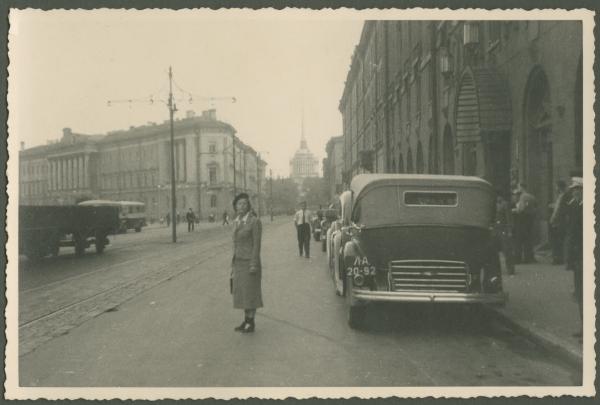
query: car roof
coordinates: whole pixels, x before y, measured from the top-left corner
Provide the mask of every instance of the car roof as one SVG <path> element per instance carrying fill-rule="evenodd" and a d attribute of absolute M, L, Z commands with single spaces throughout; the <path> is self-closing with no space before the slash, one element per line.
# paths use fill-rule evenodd
<path fill-rule="evenodd" d="M 390 185 L 423 186 L 439 186 L 450 185 L 462 187 L 469 187 L 484 188 L 491 191 L 492 187 L 490 183 L 481 178 L 473 176 L 449 175 L 415 174 L 360 174 L 353 177 L 350 187 L 356 197 L 360 195 L 364 190 L 373 186 Z"/>

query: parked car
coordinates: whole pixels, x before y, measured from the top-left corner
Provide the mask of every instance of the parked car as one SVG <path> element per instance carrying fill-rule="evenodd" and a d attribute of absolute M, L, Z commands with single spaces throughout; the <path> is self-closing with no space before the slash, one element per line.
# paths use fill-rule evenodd
<path fill-rule="evenodd" d="M 346 297 L 348 321 L 352 328 L 362 327 L 365 318 L 367 304 L 374 302 L 386 302 L 473 303 L 504 304 L 507 295 L 503 292 L 498 249 L 491 230 L 495 213 L 495 194 L 491 185 L 478 177 L 431 175 L 377 174 L 364 174 L 353 177 L 349 190 L 340 195 L 341 220 L 331 236 L 331 256 L 332 274 L 338 294 Z"/>
<path fill-rule="evenodd" d="M 321 237 L 321 227 L 320 222 L 321 224 L 321 219 L 316 215 L 315 215 L 311 217 L 310 221 L 312 233 L 313 237 L 316 242 L 320 241 Z"/>
<path fill-rule="evenodd" d="M 322 247 L 322 251 L 325 252 L 327 251 L 327 245 L 328 241 L 327 236 L 328 231 L 332 223 L 336 221 L 338 217 L 337 209 L 330 208 L 332 209 L 326 209 L 322 211 L 323 217 L 320 223 L 320 231 Z"/>

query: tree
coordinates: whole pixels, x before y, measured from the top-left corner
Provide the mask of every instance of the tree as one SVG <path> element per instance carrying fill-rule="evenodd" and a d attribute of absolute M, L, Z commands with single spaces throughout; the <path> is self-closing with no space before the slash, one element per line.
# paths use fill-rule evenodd
<path fill-rule="evenodd" d="M 299 197 L 298 185 L 290 178 L 280 178 L 273 181 L 273 211 L 275 215 L 286 214 L 293 214 L 295 211 Z"/>
<path fill-rule="evenodd" d="M 307 203 L 308 207 L 317 207 L 321 206 L 326 207 L 329 203 L 329 195 L 327 183 L 324 178 L 317 177 L 305 178 L 302 184 L 302 192 Z"/>

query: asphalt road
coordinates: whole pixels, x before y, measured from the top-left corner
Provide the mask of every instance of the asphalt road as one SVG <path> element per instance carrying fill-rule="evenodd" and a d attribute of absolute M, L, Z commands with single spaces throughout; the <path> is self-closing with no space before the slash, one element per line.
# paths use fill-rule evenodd
<path fill-rule="evenodd" d="M 140 234 L 117 235 L 103 255 L 88 254 L 78 259 L 69 251 L 56 258 L 33 264 L 23 259 L 20 268 L 20 386 L 160 386 L 164 387 L 253 386 L 470 386 L 575 385 L 580 383 L 581 373 L 495 322 L 463 308 L 422 305 L 370 307 L 367 330 L 355 331 L 347 326 L 343 299 L 336 296 L 326 270 L 326 260 L 317 243 L 312 243 L 312 260 L 298 257 L 292 221 L 263 219 L 263 296 L 266 307 L 258 311 L 255 334 L 240 334 L 232 330 L 243 319 L 241 311 L 232 309 L 228 286 L 231 252 L 230 229 L 212 226 L 189 235 L 181 225 L 177 245 L 170 243 L 169 229 L 147 229 Z"/>

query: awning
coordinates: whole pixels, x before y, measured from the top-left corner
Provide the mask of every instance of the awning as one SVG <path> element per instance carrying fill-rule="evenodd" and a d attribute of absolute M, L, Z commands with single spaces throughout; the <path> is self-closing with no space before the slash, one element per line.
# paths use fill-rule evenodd
<path fill-rule="evenodd" d="M 495 69 L 485 68 L 467 69 L 463 74 L 459 88 L 456 115 L 456 135 L 458 143 L 482 141 L 483 134 L 487 132 L 511 131 L 512 122 L 510 100 L 508 93 L 508 86 Z"/>

